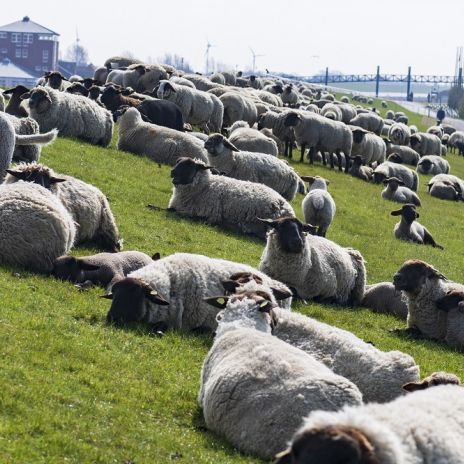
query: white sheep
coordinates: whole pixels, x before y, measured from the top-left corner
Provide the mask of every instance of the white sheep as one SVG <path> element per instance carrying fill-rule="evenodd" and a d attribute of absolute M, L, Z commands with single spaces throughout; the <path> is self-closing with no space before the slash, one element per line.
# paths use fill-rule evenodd
<path fill-rule="evenodd" d="M 450 170 L 450 166 L 447 160 L 444 159 L 440 156 L 432 155 L 428 155 L 422 157 L 419 161 L 416 169 L 418 173 L 425 174 L 430 174 L 434 175 L 441 174 L 448 174 Z"/>
<path fill-rule="evenodd" d="M 382 198 L 400 203 L 410 203 L 416 206 L 421 206 L 421 202 L 417 194 L 407 187 L 405 186 L 403 181 L 395 177 L 386 178 L 383 183 L 386 187 L 381 193 Z"/>
<path fill-rule="evenodd" d="M 107 319 L 111 322 L 123 323 L 133 321 L 145 322 L 158 325 L 161 323 L 168 327 L 182 331 L 189 331 L 197 329 L 215 330 L 217 326 L 216 316 L 218 311 L 204 300 L 208 297 L 223 294 L 226 283 L 235 285 L 234 280 L 247 273 L 252 279 L 258 279 L 266 288 L 271 289 L 277 300 L 281 300 L 282 307 L 290 308 L 292 292 L 283 284 L 272 279 L 248 265 L 200 255 L 184 253 L 175 253 L 152 263 L 129 274 L 127 278 L 116 283 L 112 289 L 112 294 L 107 296 L 112 302 Z"/>
<path fill-rule="evenodd" d="M 381 137 L 360 127 L 354 126 L 350 126 L 353 136 L 353 142 L 351 154 L 353 156 L 361 156 L 363 163 L 370 165 L 375 162 L 379 165 L 385 161 L 386 157 L 386 145 Z"/>
<path fill-rule="evenodd" d="M 342 113 L 341 109 L 336 104 L 332 103 L 327 103 L 321 110 L 320 115 L 332 120 L 337 121 L 342 121 L 343 116 Z"/>
<path fill-rule="evenodd" d="M 410 136 L 410 144 L 412 148 L 416 151 L 422 156 L 432 155 L 436 155 L 440 156 L 442 153 L 442 147 L 440 138 L 433 134 L 419 132 Z"/>
<path fill-rule="evenodd" d="M 370 132 L 374 132 L 375 134 L 380 135 L 384 124 L 383 118 L 373 112 L 369 112 L 365 113 L 360 113 L 349 122 L 350 125 L 358 126 Z"/>
<path fill-rule="evenodd" d="M 120 250 L 123 242 L 119 239 L 119 233 L 108 201 L 103 193 L 96 187 L 73 177 L 55 173 L 53 170 L 41 164 L 33 163 L 29 164 L 21 163 L 13 169 L 8 169 L 4 184 L 10 184 L 20 181 L 33 182 L 50 190 L 61 202 L 78 226 L 75 240 L 76 244 L 92 241 L 104 249 L 112 252 Z"/>
<path fill-rule="evenodd" d="M 285 125 L 286 114 L 273 111 L 267 111 L 258 117 L 258 130 L 261 130 L 265 128 L 271 129 L 274 135 L 278 137 L 285 144 L 284 149 L 284 156 L 287 157 L 292 158 L 292 152 L 295 141 L 295 134 L 293 128 Z"/>
<path fill-rule="evenodd" d="M 419 180 L 417 173 L 409 168 L 405 166 L 391 162 L 387 161 L 375 167 L 373 174 L 373 179 L 374 183 L 381 183 L 388 178 L 395 177 L 399 179 L 404 182 L 405 186 L 416 192 L 418 190 Z"/>
<path fill-rule="evenodd" d="M 208 157 L 210 165 L 214 166 L 218 171 L 232 178 L 253 182 L 261 183 L 271 188 L 280 194 L 284 198 L 289 201 L 293 200 L 297 192 L 304 194 L 305 189 L 303 181 L 294 170 L 294 169 L 278 158 L 251 152 L 241 151 L 236 147 L 226 138 L 220 134 L 214 134 L 208 138 L 205 143 L 205 148 L 208 153 Z"/>
<path fill-rule="evenodd" d="M 165 127 L 156 125 L 143 121 L 141 114 L 136 108 L 129 108 L 123 112 L 119 120 L 118 149 L 127 151 L 141 155 L 145 155 L 156 162 L 174 165 L 180 156 L 196 158 L 207 162 L 207 156 L 203 146 L 203 142 L 193 135 Z"/>
<path fill-rule="evenodd" d="M 390 314 L 400 318 L 406 320 L 408 312 L 407 302 L 406 298 L 401 291 L 396 290 L 393 284 L 389 282 L 382 282 L 366 286 L 364 296 L 361 305 L 379 313 Z"/>
<path fill-rule="evenodd" d="M 351 175 L 367 182 L 371 182 L 373 175 L 373 169 L 369 167 L 362 164 L 363 162 L 361 155 L 358 155 L 350 157 L 351 162 L 351 166 L 349 167 L 348 172 Z"/>
<path fill-rule="evenodd" d="M 357 305 L 361 302 L 364 292 L 366 273 L 363 256 L 355 249 L 341 247 L 335 243 L 322 237 L 308 235 L 304 232 L 314 232 L 315 227 L 307 224 L 302 224 L 297 218 L 283 218 L 275 220 L 263 220 L 272 230 L 268 233 L 266 246 L 263 251 L 259 267 L 261 271 L 295 289 L 297 294 L 304 299 L 316 299 L 317 301 L 330 302 L 342 305 Z"/>
<path fill-rule="evenodd" d="M 451 134 L 448 141 L 448 145 L 453 152 L 455 152 L 456 147 L 457 148 L 460 155 L 464 155 L 464 131 L 455 131 L 455 132 Z"/>
<path fill-rule="evenodd" d="M 302 210 L 305 222 L 317 227 L 317 235 L 325 237 L 328 229 L 334 218 L 336 211 L 336 205 L 331 195 L 327 190 L 327 186 L 329 185 L 329 181 L 319 176 L 303 176 L 302 179 L 309 183 L 309 189 L 307 194 L 302 201 Z"/>
<path fill-rule="evenodd" d="M 174 186 L 173 193 L 169 203 L 169 208 L 182 215 L 200 218 L 204 221 L 247 234 L 252 234 L 264 239 L 266 234 L 266 226 L 260 222 L 259 216 L 275 219 L 285 216 L 294 216 L 293 208 L 281 195 L 265 185 L 234 179 L 224 176 L 214 175 L 209 171 L 210 167 L 198 160 L 194 161 L 188 158 L 181 158 L 171 172 L 172 179 Z"/>
<path fill-rule="evenodd" d="M 171 101 L 179 106 L 186 122 L 193 124 L 200 124 L 207 131 L 219 132 L 222 128 L 223 122 L 224 107 L 219 98 L 212 94 L 180 85 L 175 84 L 167 80 L 161 80 L 157 92 L 158 98 Z"/>
<path fill-rule="evenodd" d="M 21 98 L 29 98 L 28 104 L 30 109 L 30 114 L 39 124 L 41 132 L 49 131 L 56 128 L 60 131 L 60 135 L 77 137 L 94 144 L 108 146 L 111 142 L 113 130 L 113 121 L 112 114 L 107 110 L 101 107 L 95 102 L 86 97 L 63 92 L 46 87 L 35 88 L 29 93 L 24 94 Z"/>
<path fill-rule="evenodd" d="M 259 329 L 263 326 L 268 326 L 273 305 L 272 298 L 264 292 L 251 290 L 230 298 L 224 311 L 219 314 L 218 328 L 214 343 L 203 364 L 198 401 L 203 413 L 207 428 L 222 436 L 241 452 L 268 459 L 283 447 L 301 423 L 302 418 L 311 411 L 322 410 L 336 411 L 347 405 L 361 405 L 362 396 L 357 387 L 350 381 L 333 373 L 330 369 L 306 353 Z M 243 315 L 248 311 L 259 312 L 262 322 L 256 325 Z M 226 315 L 234 311 L 239 317 L 231 320 Z"/>
<path fill-rule="evenodd" d="M 347 407 L 337 412 L 316 411 L 310 414 L 293 438 L 289 448 L 280 453 L 274 464 L 305 464 L 310 463 L 325 464 L 342 463 L 377 464 L 399 464 L 426 463 L 443 464 L 460 463 L 464 461 L 464 446 L 462 438 L 464 427 L 461 417 L 464 413 L 464 398 L 462 386 L 456 385 L 442 385 L 402 397 L 386 404 L 369 404 L 358 407 Z"/>
<path fill-rule="evenodd" d="M 409 147 L 405 146 L 400 146 L 388 144 L 387 147 L 387 152 L 388 156 L 387 161 L 403 164 L 408 164 L 416 167 L 420 159 L 420 155 L 416 151 Z"/>
<path fill-rule="evenodd" d="M 245 121 L 251 125 L 253 125 L 257 120 L 258 115 L 256 107 L 252 100 L 237 92 L 226 92 L 218 98 L 222 102 L 224 109 L 223 123 L 227 128 L 237 121 Z"/>
<path fill-rule="evenodd" d="M 463 199 L 464 185 L 464 181 L 456 176 L 448 174 L 438 174 L 433 177 L 429 182 L 427 186 L 430 194 L 435 197 L 442 199 L 456 201 Z"/>
<path fill-rule="evenodd" d="M 272 139 L 266 136 L 258 130 L 250 128 L 247 124 L 242 121 L 237 121 L 231 128 L 229 132 L 229 141 L 241 151 L 247 151 L 251 152 L 262 153 L 276 157 L 278 156 L 278 150 L 277 143 Z"/>
<path fill-rule="evenodd" d="M 391 125 L 388 131 L 388 137 L 390 141 L 394 144 L 402 146 L 409 145 L 411 134 L 409 127 L 402 123 L 396 123 Z"/>

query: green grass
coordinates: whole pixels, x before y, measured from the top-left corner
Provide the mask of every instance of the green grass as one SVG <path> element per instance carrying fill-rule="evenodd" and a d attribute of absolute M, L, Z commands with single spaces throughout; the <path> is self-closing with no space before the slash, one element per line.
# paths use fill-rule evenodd
<path fill-rule="evenodd" d="M 0 463 L 121 463 L 132 461 L 137 464 L 156 462 L 211 463 L 241 463 L 260 462 L 239 454 L 219 438 L 206 431 L 196 402 L 201 365 L 211 343 L 212 337 L 169 333 L 163 338 L 153 338 L 144 328 L 118 329 L 104 325 L 109 300 L 100 299 L 101 289 L 80 293 L 70 284 L 12 269 L 1 268 L 2 303 L 0 313 Z M 55 144 L 44 149 L 42 161 L 58 171 L 79 177 L 98 186 L 109 198 L 127 249 L 137 249 L 152 254 L 158 250 L 163 256 L 178 251 L 197 253 L 258 265 L 263 243 L 253 239 L 225 232 L 218 228 L 148 209 L 147 203 L 167 206 L 171 190 L 169 167 L 161 167 L 146 159 L 110 148 L 104 149 L 68 139 L 59 139 Z M 436 200 L 425 193 L 426 178 L 421 176 L 419 194 L 423 202 L 420 219 L 446 251 L 401 242 L 394 239 L 392 231 L 396 219 L 389 214 L 397 205 L 380 199 L 380 186 L 367 184 L 338 172 L 294 162 L 294 166 L 302 174 L 319 174 L 331 180 L 331 191 L 337 203 L 337 215 L 327 237 L 342 245 L 359 249 L 366 259 L 369 283 L 388 280 L 406 259 L 417 258 L 430 262 L 450 278 L 461 281 L 464 261 L 462 253 L 461 204 Z M 436 370 L 448 370 L 464 377 L 462 355 L 440 344 L 410 340 L 391 333 L 391 329 L 404 326 L 402 321 L 361 309 L 353 310 L 309 304 L 296 304 L 296 310 L 351 331 L 385 350 L 400 349 L 415 356 L 424 376 Z M 452 173 L 464 177 L 464 161 L 450 154 Z M 97 252 L 88 248 L 76 248 L 73 253 L 81 255 Z M 293 204 L 301 219 L 300 195 Z M 410 120 L 423 128 L 421 121 Z"/>

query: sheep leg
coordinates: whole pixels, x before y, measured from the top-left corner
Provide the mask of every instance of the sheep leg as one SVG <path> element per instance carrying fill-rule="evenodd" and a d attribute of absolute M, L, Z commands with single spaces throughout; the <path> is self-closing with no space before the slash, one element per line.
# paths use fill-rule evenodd
<path fill-rule="evenodd" d="M 314 147 L 310 147 L 308 154 L 309 162 L 311 165 L 314 164 L 314 160 L 316 151 L 316 148 Z"/>
<path fill-rule="evenodd" d="M 300 162 L 304 162 L 304 155 L 306 147 L 307 146 L 303 143 L 301 146 L 301 151 Z M 314 164 L 313 163 L 310 157 L 310 164 Z"/>
<path fill-rule="evenodd" d="M 330 168 L 333 169 L 334 169 L 334 153 L 331 152 L 329 155 L 330 157 Z"/>
<path fill-rule="evenodd" d="M 288 153 L 289 151 L 288 155 L 289 159 L 292 159 L 293 155 L 293 142 L 289 140 L 288 143 Z"/>
<path fill-rule="evenodd" d="M 336 153 L 338 161 L 338 167 L 340 172 L 343 171 L 342 164 L 342 159 L 341 152 L 340 150 L 336 150 Z"/>
<path fill-rule="evenodd" d="M 325 152 L 323 151 L 321 151 L 322 161 L 324 166 L 327 166 L 327 157 Z"/>

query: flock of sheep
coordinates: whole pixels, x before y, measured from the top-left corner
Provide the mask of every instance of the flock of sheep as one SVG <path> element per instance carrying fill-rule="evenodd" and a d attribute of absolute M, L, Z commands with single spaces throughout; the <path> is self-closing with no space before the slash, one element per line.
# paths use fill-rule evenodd
<path fill-rule="evenodd" d="M 226 438 L 237 450 L 282 464 L 333 463 L 464 463 L 463 431 L 464 392 L 456 375 L 439 372 L 420 382 L 419 367 L 410 355 L 397 351 L 384 352 L 348 332 L 290 311 L 293 298 L 347 306 L 361 305 L 406 319 L 408 332 L 464 349 L 464 285 L 449 281 L 431 265 L 419 260 L 406 261 L 390 282 L 366 286 L 366 266 L 361 252 L 324 238 L 336 214 L 336 205 L 328 190 L 329 182 L 320 176 L 300 176 L 286 161 L 298 146 L 301 161 L 320 162 L 364 181 L 386 184 L 381 197 L 404 205 L 390 214 L 402 217 L 393 230 L 396 238 L 441 248 L 428 230 L 417 221 L 421 201 L 417 194 L 420 174 L 434 174 L 428 185 L 430 194 L 442 200 L 463 201 L 464 181 L 451 174 L 449 163 L 443 158 L 449 149 L 464 154 L 464 134 L 447 125 L 432 126 L 424 133 L 409 125 L 406 114 L 387 111 L 385 116 L 354 103 L 373 103 L 362 96 L 338 100 L 317 86 L 225 72 L 208 76 L 183 73 L 167 65 L 147 65 L 114 56 L 90 78 L 71 77 L 69 81 L 57 72 L 48 72 L 33 90 L 19 85 L 0 94 L 0 263 L 51 275 L 81 286 L 102 285 L 111 304 L 106 321 L 117 324 L 136 322 L 149 323 L 157 334 L 168 330 L 215 332 L 215 340 L 203 364 L 198 401 L 208 428 Z M 149 157 L 156 162 L 170 165 L 173 190 L 167 211 L 254 236 L 266 241 L 258 269 L 236 262 L 187 253 L 151 257 L 138 251 L 122 251 L 122 241 L 108 200 L 97 187 L 39 164 L 41 146 L 53 142 L 59 133 L 105 147 L 111 143 L 115 120 L 119 122 L 118 149 Z M 79 258 L 68 255 L 74 245 L 91 241 L 104 252 Z M 304 223 L 297 218 L 290 203 L 298 194 L 305 195 L 302 204 Z M 34 230 L 34 241 L 26 238 Z"/>

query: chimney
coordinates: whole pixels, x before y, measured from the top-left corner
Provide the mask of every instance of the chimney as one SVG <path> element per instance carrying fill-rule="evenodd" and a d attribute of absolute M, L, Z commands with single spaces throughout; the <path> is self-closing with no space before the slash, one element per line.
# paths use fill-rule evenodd
<path fill-rule="evenodd" d="M 30 20 L 31 19 L 27 16 L 25 16 L 24 18 L 23 16 L 22 22 L 29 22 Z"/>

